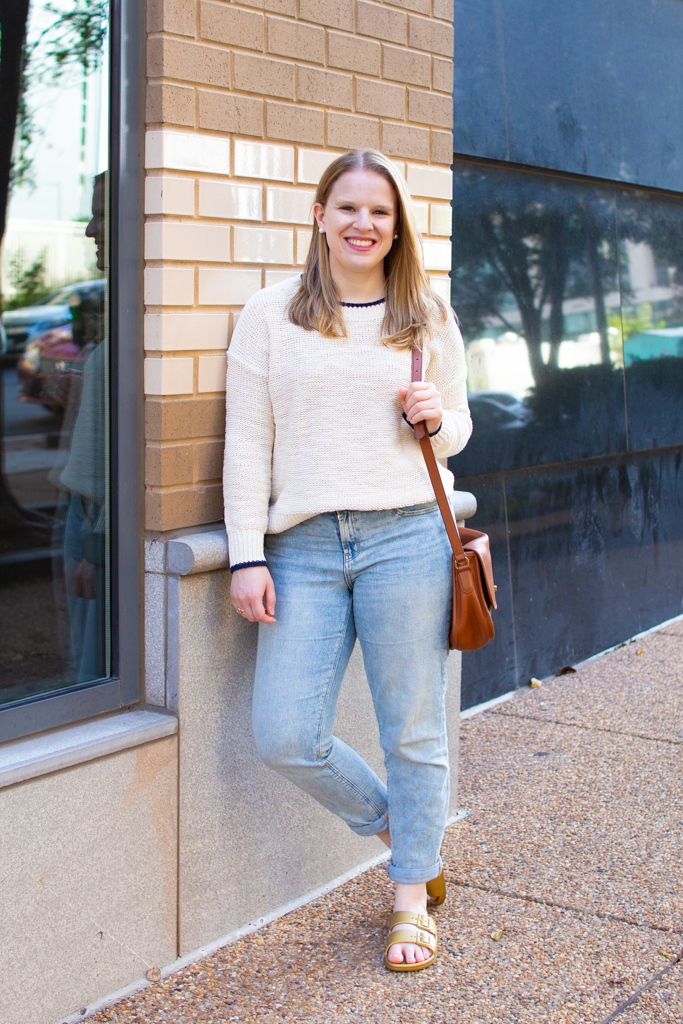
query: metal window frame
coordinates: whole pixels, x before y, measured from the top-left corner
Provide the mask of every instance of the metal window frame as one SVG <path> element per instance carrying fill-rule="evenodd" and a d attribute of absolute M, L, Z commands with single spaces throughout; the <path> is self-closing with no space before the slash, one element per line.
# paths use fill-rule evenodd
<path fill-rule="evenodd" d="M 143 444 L 142 347 L 137 340 L 142 337 L 142 198 L 144 183 L 144 78 L 145 5 L 137 0 L 111 0 L 110 68 L 111 98 L 110 154 L 110 336 L 112 340 L 110 361 L 111 570 L 111 675 L 108 679 L 37 697 L 0 710 L 0 741 L 27 735 L 134 704 L 140 700 L 143 601 L 142 554 L 142 474 Z"/>

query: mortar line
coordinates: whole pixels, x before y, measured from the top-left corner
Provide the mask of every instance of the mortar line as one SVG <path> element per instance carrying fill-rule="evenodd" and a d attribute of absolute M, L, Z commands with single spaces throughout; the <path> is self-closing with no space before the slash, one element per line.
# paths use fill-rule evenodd
<path fill-rule="evenodd" d="M 528 895 L 475 883 L 456 880 L 452 884 L 461 887 L 498 895 L 503 897 L 568 911 L 576 914 L 585 918 L 595 918 L 615 923 L 623 923 L 636 928 L 672 935 L 683 935 L 683 928 L 677 929 L 669 928 L 652 923 L 641 922 L 617 915 L 596 911 L 584 910 L 579 907 L 536 896 Z"/>
<path fill-rule="evenodd" d="M 637 999 L 649 989 L 675 966 L 683 960 L 683 948 L 676 957 L 665 967 L 634 993 L 626 1000 L 617 1006 L 614 1010 L 598 1024 L 609 1024 L 613 1021 L 622 1013 L 637 1001 Z"/>
<path fill-rule="evenodd" d="M 517 712 L 510 712 L 503 710 L 492 710 L 488 713 L 502 717 L 512 717 L 549 724 L 555 724 L 571 728 L 582 729 L 586 731 L 596 731 L 616 735 L 642 739 L 647 741 L 672 745 L 683 745 L 683 740 L 661 737 L 656 737 L 638 733 L 594 725 L 585 725 L 581 723 L 568 722 L 552 718 L 538 717 L 534 715 Z"/>

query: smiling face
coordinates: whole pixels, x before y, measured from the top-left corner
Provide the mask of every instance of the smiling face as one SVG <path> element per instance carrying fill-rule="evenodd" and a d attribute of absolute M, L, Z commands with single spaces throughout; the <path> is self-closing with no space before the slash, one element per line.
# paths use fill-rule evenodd
<path fill-rule="evenodd" d="M 373 171 L 356 169 L 344 172 L 332 185 L 325 205 L 315 202 L 313 211 L 318 225 L 325 233 L 329 250 L 331 274 L 337 283 L 341 279 L 359 275 L 377 279 L 378 286 L 384 286 L 383 260 L 393 245 L 397 221 L 398 203 L 394 188 L 387 179 Z"/>

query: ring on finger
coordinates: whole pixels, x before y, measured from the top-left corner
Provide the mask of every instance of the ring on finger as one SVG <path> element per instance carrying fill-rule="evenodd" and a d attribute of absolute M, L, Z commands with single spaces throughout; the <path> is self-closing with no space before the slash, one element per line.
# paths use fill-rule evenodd
<path fill-rule="evenodd" d="M 239 615 L 243 615 L 244 613 L 244 609 L 242 608 L 237 608 L 235 609 Z"/>

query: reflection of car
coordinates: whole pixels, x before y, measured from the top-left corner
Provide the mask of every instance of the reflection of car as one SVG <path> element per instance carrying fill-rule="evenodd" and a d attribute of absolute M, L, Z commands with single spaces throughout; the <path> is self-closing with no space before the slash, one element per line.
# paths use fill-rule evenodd
<path fill-rule="evenodd" d="M 25 351 L 18 361 L 17 370 L 21 385 L 20 401 L 42 404 L 51 411 L 58 412 L 67 406 L 74 375 L 80 377 L 85 364 L 96 344 L 91 342 L 80 348 L 74 343 L 71 325 L 62 325 L 33 338 L 27 345 Z"/>
<path fill-rule="evenodd" d="M 529 422 L 530 412 L 525 403 L 511 394 L 498 392 L 478 392 L 467 396 L 474 428 L 485 429 L 513 429 L 523 427 Z"/>
<path fill-rule="evenodd" d="M 683 355 L 683 327 L 672 327 L 668 328 L 649 329 L 629 338 L 625 339 L 623 345 L 625 366 L 628 366 L 637 361 L 655 359 L 665 357 L 679 357 Z"/>
<path fill-rule="evenodd" d="M 105 281 L 103 279 L 78 283 L 64 288 L 51 295 L 40 304 L 7 311 L 1 316 L 8 342 L 7 353 L 11 355 L 20 354 L 25 348 L 30 339 L 48 330 L 70 322 L 75 308 L 80 306 L 84 299 L 101 298 L 104 294 Z"/>

